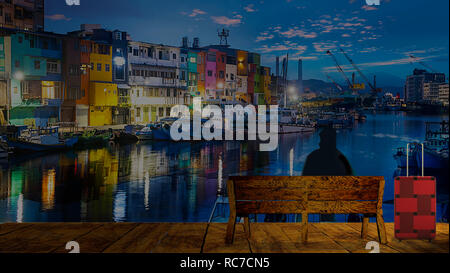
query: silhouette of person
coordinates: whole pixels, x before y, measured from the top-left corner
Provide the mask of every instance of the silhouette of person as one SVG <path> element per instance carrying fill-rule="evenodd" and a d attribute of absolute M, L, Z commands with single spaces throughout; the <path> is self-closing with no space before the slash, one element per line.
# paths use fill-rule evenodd
<path fill-rule="evenodd" d="M 324 128 L 320 134 L 320 138 L 319 149 L 314 151 L 307 157 L 303 172 L 303 176 L 353 176 L 353 170 L 348 160 L 337 148 L 337 143 L 336 139 L 337 135 L 336 130 L 332 128 Z M 334 214 L 320 216 L 321 221 L 335 221 Z M 359 221 L 359 216 L 353 215 L 349 215 L 348 220 L 352 222 Z"/>
<path fill-rule="evenodd" d="M 349 176 L 353 175 L 353 171 L 351 166 L 349 162 L 345 156 L 337 149 L 336 144 L 336 130 L 332 128 L 324 128 L 320 134 L 320 138 L 319 149 L 312 152 L 307 158 L 303 171 L 303 176 Z"/>

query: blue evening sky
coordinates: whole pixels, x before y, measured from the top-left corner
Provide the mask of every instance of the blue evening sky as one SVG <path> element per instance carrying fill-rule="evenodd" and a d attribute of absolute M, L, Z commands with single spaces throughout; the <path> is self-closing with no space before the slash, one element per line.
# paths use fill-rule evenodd
<path fill-rule="evenodd" d="M 101 24 L 108 29 L 120 29 L 128 32 L 134 40 L 175 45 L 180 45 L 182 36 L 199 37 L 201 45 L 218 44 L 217 29 L 224 27 L 230 30 L 229 44 L 233 47 L 261 53 L 263 65 L 275 67 L 275 56 L 282 56 L 290 52 L 289 77 L 295 80 L 297 73 L 297 58 L 304 58 L 304 78 L 314 78 L 326 80 L 324 72 L 328 73 L 339 82 L 343 82 L 342 77 L 337 73 L 331 58 L 325 54 L 328 49 L 333 51 L 349 76 L 353 70 L 339 50 L 342 47 L 369 77 L 376 73 L 382 84 L 401 86 L 406 75 L 410 74 L 415 67 L 421 68 L 419 64 L 412 64 L 408 54 L 412 54 L 436 70 L 449 74 L 449 0 L 381 0 L 380 6 L 368 6 L 365 0 L 212 0 L 166 0 L 162 1 L 148 0 L 80 0 L 81 6 L 67 6 L 65 0 L 47 0 L 45 9 L 46 13 L 45 30 L 63 33 L 77 29 L 81 23 Z"/>

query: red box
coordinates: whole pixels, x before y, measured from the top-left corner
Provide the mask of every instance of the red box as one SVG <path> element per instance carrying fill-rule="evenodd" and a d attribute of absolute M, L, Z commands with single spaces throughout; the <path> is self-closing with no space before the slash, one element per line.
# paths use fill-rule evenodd
<path fill-rule="evenodd" d="M 400 240 L 407 239 L 426 239 L 431 240 L 436 237 L 436 179 L 433 177 L 412 177 L 399 177 L 395 178 L 395 197 L 394 201 L 395 213 L 395 237 Z"/>

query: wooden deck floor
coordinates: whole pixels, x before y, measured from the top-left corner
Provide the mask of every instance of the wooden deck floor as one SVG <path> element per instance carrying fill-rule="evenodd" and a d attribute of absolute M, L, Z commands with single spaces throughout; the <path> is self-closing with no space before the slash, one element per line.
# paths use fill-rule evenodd
<path fill-rule="evenodd" d="M 360 229 L 360 224 L 346 223 L 312 223 L 309 227 L 309 240 L 307 244 L 300 244 L 300 225 L 289 223 L 256 223 L 251 225 L 252 237 L 249 241 L 245 237 L 242 224 L 237 224 L 235 242 L 231 246 L 224 243 L 226 224 L 218 223 L 115 223 L 30 223 L 20 224 L 0 224 L 0 252 L 17 253 L 43 253 L 58 252 L 67 253 L 65 246 L 68 241 L 78 241 L 81 253 L 207 253 L 360 253 L 368 252 L 365 248 L 366 242 L 376 240 L 377 233 L 375 224 L 370 223 L 368 240 L 359 239 Z M 381 246 L 381 253 L 449 253 L 449 224 L 437 224 L 437 238 L 433 242 L 423 241 L 404 241 L 400 242 L 393 237 L 393 223 L 386 223 L 389 243 Z"/>

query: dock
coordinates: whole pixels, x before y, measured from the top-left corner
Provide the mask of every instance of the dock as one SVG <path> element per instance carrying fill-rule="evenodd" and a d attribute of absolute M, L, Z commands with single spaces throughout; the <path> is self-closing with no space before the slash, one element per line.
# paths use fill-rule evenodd
<path fill-rule="evenodd" d="M 252 235 L 250 239 L 246 238 L 242 224 L 236 224 L 236 237 L 233 244 L 225 244 L 226 223 L 50 223 L 6 223 L 0 225 L 0 253 L 69 253 L 65 248 L 66 243 L 70 241 L 77 241 L 80 247 L 80 253 L 366 253 L 370 251 L 364 248 L 369 241 L 376 241 L 377 235 L 377 229 L 374 223 L 369 224 L 368 238 L 364 240 L 360 238 L 361 223 L 310 223 L 309 228 L 308 242 L 304 244 L 300 243 L 300 224 L 294 223 L 251 223 Z M 380 253 L 449 253 L 449 225 L 440 222 L 437 226 L 437 238 L 431 242 L 414 240 L 401 242 L 394 238 L 394 223 L 386 223 L 388 243 L 380 246 Z"/>

